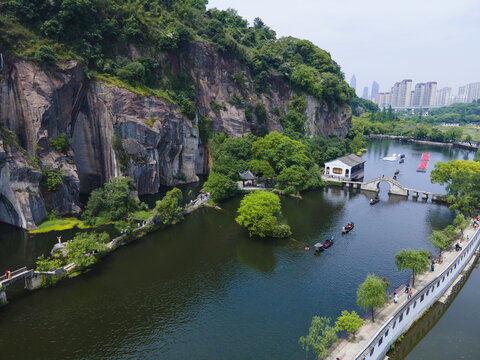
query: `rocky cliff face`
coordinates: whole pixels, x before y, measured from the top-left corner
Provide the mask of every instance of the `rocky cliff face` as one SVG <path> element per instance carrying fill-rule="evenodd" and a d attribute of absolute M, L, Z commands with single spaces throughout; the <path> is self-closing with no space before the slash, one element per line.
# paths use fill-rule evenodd
<path fill-rule="evenodd" d="M 127 175 L 134 179 L 139 194 L 156 193 L 161 185 L 175 185 L 179 183 L 198 181 L 197 175 L 208 173 L 208 149 L 201 142 L 198 128 L 199 116 L 193 121 L 186 119 L 172 102 L 154 97 L 144 97 L 121 88 L 108 86 L 97 81 L 88 80 L 81 65 L 72 62 L 55 71 L 42 70 L 33 64 L 19 59 L 7 58 L 0 76 L 0 221 L 28 229 L 32 229 L 45 219 L 47 212 L 55 210 L 62 214 L 80 212 L 79 194 L 87 194 L 114 176 Z M 270 111 L 275 107 L 285 111 L 294 93 L 280 77 L 272 75 L 269 80 L 272 89 L 267 93 L 256 96 L 252 77 L 247 68 L 235 59 L 220 55 L 209 45 L 200 42 L 189 45 L 179 56 L 166 55 L 159 60 L 163 67 L 169 67 L 174 76 L 181 72 L 188 72 L 196 88 L 196 105 L 200 115 L 211 117 L 213 131 L 225 131 L 231 136 L 239 136 L 249 132 L 260 133 L 265 130 L 283 131 L 277 116 Z M 312 135 L 319 131 L 326 136 L 334 135 L 345 136 L 350 126 L 349 107 L 329 113 L 327 105 L 307 96 L 306 133 Z M 246 119 L 244 105 L 230 103 L 234 96 L 252 104 L 263 103 L 267 110 L 267 120 L 263 124 L 254 114 L 250 121 Z M 63 173 L 62 184 L 54 191 L 47 191 L 41 169 Z M 70 143 L 68 150 L 56 151 L 49 140 L 56 138 L 65 133 Z M 212 100 L 222 106 L 216 113 L 211 109 Z M 239 83 L 237 74 L 244 73 L 243 80 Z"/>

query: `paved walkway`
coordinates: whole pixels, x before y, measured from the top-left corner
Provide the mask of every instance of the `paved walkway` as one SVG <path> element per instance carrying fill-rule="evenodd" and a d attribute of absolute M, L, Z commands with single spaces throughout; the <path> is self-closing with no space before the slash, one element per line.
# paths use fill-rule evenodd
<path fill-rule="evenodd" d="M 342 339 L 335 349 L 326 359 L 334 359 L 338 358 L 342 360 L 350 359 L 354 359 L 357 354 L 364 349 L 372 338 L 381 328 L 386 321 L 391 318 L 402 305 L 407 302 L 407 295 L 404 291 L 405 283 L 401 287 L 396 290 L 398 297 L 398 304 L 393 303 L 393 293 L 384 307 L 376 310 L 374 314 L 375 322 L 371 322 L 371 314 L 364 324 L 358 332 L 355 339 L 350 336 L 348 340 Z M 415 286 L 413 289 L 413 295 L 415 295 L 415 289 L 421 289 L 434 279 L 438 274 L 446 268 L 458 253 L 454 249 L 456 243 L 460 243 L 463 248 L 467 244 L 466 237 L 471 240 L 476 230 L 470 225 L 464 232 L 464 237 L 461 242 L 457 241 L 453 243 L 452 250 L 443 252 L 442 255 L 442 263 L 436 263 L 434 273 L 429 270 L 425 273 L 415 277 Z M 412 285 L 411 281 L 408 282 Z"/>

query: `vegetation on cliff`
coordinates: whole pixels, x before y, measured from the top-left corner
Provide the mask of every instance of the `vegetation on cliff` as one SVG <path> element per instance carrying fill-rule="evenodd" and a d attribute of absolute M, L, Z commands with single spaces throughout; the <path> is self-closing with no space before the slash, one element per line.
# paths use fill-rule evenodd
<path fill-rule="evenodd" d="M 162 53 L 177 53 L 194 41 L 202 41 L 211 44 L 221 53 L 238 59 L 248 66 L 254 78 L 255 89 L 259 94 L 270 89 L 269 77 L 273 74 L 280 75 L 297 89 L 327 102 L 331 110 L 350 101 L 354 92 L 345 82 L 339 65 L 331 59 L 330 54 L 307 41 L 289 37 L 277 39 L 276 33 L 257 17 L 252 26 L 232 9 L 222 10 L 206 8 L 207 0 L 157 0 L 137 1 L 113 0 L 68 0 L 48 1 L 13 0 L 0 4 L 0 41 L 10 53 L 28 58 L 43 66 L 50 66 L 58 61 L 66 61 L 69 57 L 83 59 L 90 70 L 141 88 L 168 88 L 174 100 L 191 119 L 195 91 L 187 74 L 173 74 L 170 68 L 160 66 L 157 60 Z M 131 44 L 140 51 L 140 56 L 128 56 Z M 234 74 L 238 82 L 242 83 L 242 74 Z"/>

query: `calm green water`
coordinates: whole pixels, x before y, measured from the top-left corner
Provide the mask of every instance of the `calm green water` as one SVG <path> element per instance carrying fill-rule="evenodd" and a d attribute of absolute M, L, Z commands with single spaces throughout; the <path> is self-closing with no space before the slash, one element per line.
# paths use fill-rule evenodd
<path fill-rule="evenodd" d="M 150 235 L 136 243 L 121 249 L 105 259 L 88 274 L 60 283 L 57 287 L 29 293 L 21 290 L 22 284 L 7 291 L 11 303 L 0 310 L 0 349 L 3 359 L 96 359 L 100 358 L 219 359 L 304 359 L 305 355 L 298 344 L 298 338 L 306 334 L 313 315 L 337 317 L 343 309 L 362 311 L 356 307 L 356 289 L 370 271 L 387 277 L 396 288 L 410 275 L 396 272 L 393 260 L 395 253 L 406 247 L 432 249 L 427 239 L 432 228 L 445 227 L 453 218 L 445 206 L 387 196 L 388 185 L 382 184 L 380 194 L 381 202 L 374 206 L 368 205 L 370 194 L 333 188 L 305 193 L 302 200 L 282 198 L 284 218 L 291 225 L 296 242 L 249 239 L 247 233 L 233 221 L 240 198 L 222 204 L 223 210 L 203 209 L 186 218 L 183 223 Z M 466 152 L 437 147 L 426 147 L 376 140 L 365 155 L 367 179 L 382 175 L 391 176 L 397 168 L 402 170 L 398 180 L 407 186 L 443 193 L 442 186 L 429 184 L 429 173 L 415 173 L 422 151 L 431 152 L 430 171 L 436 161 L 473 157 Z M 2 226 L 0 242 L 0 270 L 33 264 L 36 256 L 49 250 L 55 241 L 55 234 L 32 237 L 8 226 Z M 332 235 L 336 238 L 335 245 L 318 257 L 303 249 L 303 244 L 311 245 Z M 406 153 L 405 164 L 383 161 L 379 158 L 394 153 Z M 355 230 L 344 237 L 340 233 L 341 227 L 350 221 L 355 221 Z"/>

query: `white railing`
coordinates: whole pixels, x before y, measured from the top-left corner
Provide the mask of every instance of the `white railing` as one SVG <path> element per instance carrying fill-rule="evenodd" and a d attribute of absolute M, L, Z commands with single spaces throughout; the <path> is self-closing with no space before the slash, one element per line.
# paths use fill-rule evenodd
<path fill-rule="evenodd" d="M 370 341 L 368 345 L 357 354 L 354 360 L 366 360 L 381 359 L 386 354 L 390 347 L 402 333 L 408 329 L 422 314 L 442 296 L 461 272 L 472 257 L 478 247 L 480 242 L 479 229 L 475 233 L 470 241 L 465 247 L 437 277 L 426 285 L 423 289 L 419 291 L 408 301 L 391 317 L 386 322 Z"/>

